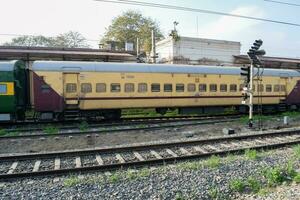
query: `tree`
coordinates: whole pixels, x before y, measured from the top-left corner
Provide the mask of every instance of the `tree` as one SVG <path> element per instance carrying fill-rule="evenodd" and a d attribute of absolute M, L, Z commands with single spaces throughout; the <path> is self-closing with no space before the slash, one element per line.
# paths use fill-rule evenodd
<path fill-rule="evenodd" d="M 111 24 L 106 30 L 105 36 L 102 38 L 101 43 L 104 43 L 108 41 L 116 41 L 119 49 L 124 48 L 125 42 L 129 42 L 133 43 L 136 48 L 136 41 L 139 37 L 140 46 L 144 51 L 149 52 L 151 51 L 151 32 L 153 28 L 157 39 L 162 39 L 163 36 L 158 24 L 150 18 L 144 17 L 140 12 L 134 11 L 128 11 L 113 19 Z"/>
<path fill-rule="evenodd" d="M 8 46 L 17 46 L 46 47 L 50 47 L 71 48 L 84 48 L 89 47 L 89 46 L 86 41 L 86 40 L 81 34 L 77 32 L 69 31 L 69 32 L 62 34 L 59 35 L 55 37 L 46 37 L 41 35 L 39 36 L 22 36 L 14 38 L 13 38 L 11 42 L 4 43 L 3 45 Z"/>

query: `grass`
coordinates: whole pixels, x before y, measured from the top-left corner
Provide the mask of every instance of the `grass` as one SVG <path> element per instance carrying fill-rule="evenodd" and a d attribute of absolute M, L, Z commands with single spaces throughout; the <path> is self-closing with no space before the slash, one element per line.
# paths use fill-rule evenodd
<path fill-rule="evenodd" d="M 214 187 L 213 187 L 209 189 L 208 192 L 209 198 L 214 199 L 218 199 L 219 195 L 219 191 L 218 188 Z"/>
<path fill-rule="evenodd" d="M 300 159 L 300 145 L 297 145 L 293 147 L 293 151 L 294 155 L 297 159 Z"/>
<path fill-rule="evenodd" d="M 121 180 L 122 178 L 122 173 L 118 172 L 116 172 L 114 173 L 109 176 L 108 177 L 107 179 L 109 183 L 115 183 Z"/>
<path fill-rule="evenodd" d="M 246 184 L 248 188 L 249 186 L 249 188 L 252 192 L 257 193 L 261 190 L 262 186 L 260 182 L 255 178 L 251 176 L 246 180 Z"/>
<path fill-rule="evenodd" d="M 56 134 L 58 134 L 59 130 L 57 127 L 49 126 L 48 126 L 42 131 L 45 133 L 49 135 Z"/>
<path fill-rule="evenodd" d="M 240 192 L 240 193 L 244 191 L 246 186 L 246 185 L 242 180 L 238 179 L 234 179 L 230 181 L 229 186 L 232 191 L 236 192 Z"/>
<path fill-rule="evenodd" d="M 195 162 L 189 162 L 179 163 L 177 166 L 178 169 L 185 170 L 197 170 L 201 168 L 202 167 L 200 162 L 193 161 Z"/>
<path fill-rule="evenodd" d="M 219 156 L 216 156 L 214 155 L 212 156 L 203 163 L 204 167 L 215 168 L 219 167 L 221 163 L 221 160 Z"/>
<path fill-rule="evenodd" d="M 258 158 L 257 151 L 252 149 L 246 149 L 245 152 L 245 154 L 244 154 L 247 159 L 252 160 L 256 160 Z"/>
<path fill-rule="evenodd" d="M 65 180 L 64 181 L 64 186 L 68 187 L 72 187 L 80 183 L 81 181 L 79 178 L 74 176 L 74 177 L 69 178 Z"/>
<path fill-rule="evenodd" d="M 8 134 L 8 132 L 6 130 L 2 129 L 0 129 L 0 136 L 3 136 Z"/>
<path fill-rule="evenodd" d="M 294 182 L 298 184 L 300 183 L 300 174 L 298 173 L 293 179 Z"/>
<path fill-rule="evenodd" d="M 82 121 L 79 125 L 78 127 L 80 130 L 81 131 L 86 131 L 88 129 L 89 125 L 86 121 Z"/>
<path fill-rule="evenodd" d="M 280 115 L 282 116 L 295 117 L 296 117 L 300 116 L 300 112 L 294 111 L 287 111 L 289 112 L 285 112 Z"/>
<path fill-rule="evenodd" d="M 125 174 L 126 179 L 133 180 L 140 178 L 149 177 L 151 173 L 149 169 L 147 168 L 142 169 L 137 171 L 130 170 L 130 169 L 126 171 L 126 176 Z"/>

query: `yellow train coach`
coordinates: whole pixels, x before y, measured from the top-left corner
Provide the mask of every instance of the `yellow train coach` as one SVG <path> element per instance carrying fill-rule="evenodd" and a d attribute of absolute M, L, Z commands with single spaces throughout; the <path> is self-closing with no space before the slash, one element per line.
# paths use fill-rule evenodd
<path fill-rule="evenodd" d="M 121 109 L 136 108 L 155 108 L 159 113 L 164 114 L 168 108 L 179 108 L 181 113 L 222 111 L 225 107 L 233 107 L 237 109 L 241 109 L 243 81 L 240 75 L 241 70 L 237 67 L 209 66 L 169 65 L 126 63 L 84 62 L 52 61 L 34 61 L 30 69 L 31 91 L 31 102 L 37 112 L 41 113 L 42 118 L 53 118 L 61 116 L 68 112 L 77 112 L 82 115 L 93 116 L 103 116 L 107 118 L 119 118 L 121 114 Z M 254 103 L 261 102 L 266 108 L 273 109 L 279 109 L 279 105 L 283 104 L 297 108 L 300 104 L 300 86 L 299 88 L 300 73 L 295 70 L 265 69 L 263 73 L 263 79 L 260 85 L 255 85 L 254 90 Z"/>

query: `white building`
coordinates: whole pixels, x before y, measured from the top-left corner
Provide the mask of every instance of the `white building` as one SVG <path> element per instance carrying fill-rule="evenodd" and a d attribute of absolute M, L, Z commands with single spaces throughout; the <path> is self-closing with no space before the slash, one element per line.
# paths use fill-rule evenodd
<path fill-rule="evenodd" d="M 193 64 L 216 65 L 233 65 L 234 61 L 234 55 L 240 55 L 241 44 L 238 42 L 221 40 L 217 40 L 198 38 L 181 37 L 179 41 L 175 41 L 170 37 L 156 43 L 156 51 L 158 55 L 157 61 L 160 63 L 186 64 Z"/>

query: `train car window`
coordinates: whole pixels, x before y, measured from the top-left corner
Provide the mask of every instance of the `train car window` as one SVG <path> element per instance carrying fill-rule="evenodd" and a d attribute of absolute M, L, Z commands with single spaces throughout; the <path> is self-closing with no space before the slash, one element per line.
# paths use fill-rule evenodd
<path fill-rule="evenodd" d="M 188 92 L 195 92 L 196 90 L 196 85 L 194 84 L 188 84 Z"/>
<path fill-rule="evenodd" d="M 184 84 L 176 84 L 176 92 L 184 92 Z"/>
<path fill-rule="evenodd" d="M 73 93 L 77 92 L 77 84 L 75 83 L 67 83 L 66 86 L 66 92 L 69 93 Z"/>
<path fill-rule="evenodd" d="M 259 86 L 258 84 L 258 92 L 264 92 L 264 85 L 260 84 Z"/>
<path fill-rule="evenodd" d="M 50 86 L 46 84 L 42 84 L 44 85 L 41 85 L 41 89 L 42 93 L 49 93 L 50 91 Z"/>
<path fill-rule="evenodd" d="M 172 84 L 164 84 L 164 92 L 172 92 L 173 89 Z"/>
<path fill-rule="evenodd" d="M 91 93 L 92 91 L 92 87 L 91 83 L 82 83 L 81 86 L 81 92 L 84 93 Z"/>
<path fill-rule="evenodd" d="M 96 92 L 99 93 L 105 93 L 106 91 L 106 84 L 104 83 L 97 83 L 96 86 Z"/>
<path fill-rule="evenodd" d="M 272 85 L 268 84 L 267 86 L 266 84 L 266 92 L 272 92 Z"/>
<path fill-rule="evenodd" d="M 130 93 L 130 92 L 134 92 L 134 84 L 132 83 L 126 83 L 125 86 L 125 92 Z"/>
<path fill-rule="evenodd" d="M 217 84 L 210 84 L 209 88 L 210 86 L 210 92 L 217 92 Z"/>
<path fill-rule="evenodd" d="M 145 83 L 139 83 L 138 86 L 138 92 L 141 93 L 147 92 L 147 84 Z"/>
<path fill-rule="evenodd" d="M 280 90 L 280 85 L 274 85 L 274 92 L 279 92 Z"/>
<path fill-rule="evenodd" d="M 281 92 L 285 92 L 286 90 L 286 86 L 285 85 L 281 85 L 280 88 Z"/>
<path fill-rule="evenodd" d="M 5 84 L 0 84 L 0 94 L 6 94 L 7 92 L 7 85 Z"/>
<path fill-rule="evenodd" d="M 151 84 L 151 91 L 154 92 L 160 92 L 160 84 L 158 84 L 154 83 L 156 84 Z"/>
<path fill-rule="evenodd" d="M 231 84 L 230 87 L 230 92 L 237 92 L 237 85 L 235 84 Z"/>
<path fill-rule="evenodd" d="M 227 85 L 225 84 L 221 84 L 220 87 L 220 91 L 223 92 L 227 92 Z"/>
<path fill-rule="evenodd" d="M 199 84 L 199 92 L 206 92 L 207 91 L 207 87 L 206 84 Z"/>
<path fill-rule="evenodd" d="M 121 91 L 121 87 L 120 84 L 116 83 L 112 83 L 114 84 L 111 84 L 111 92 L 120 92 Z"/>

